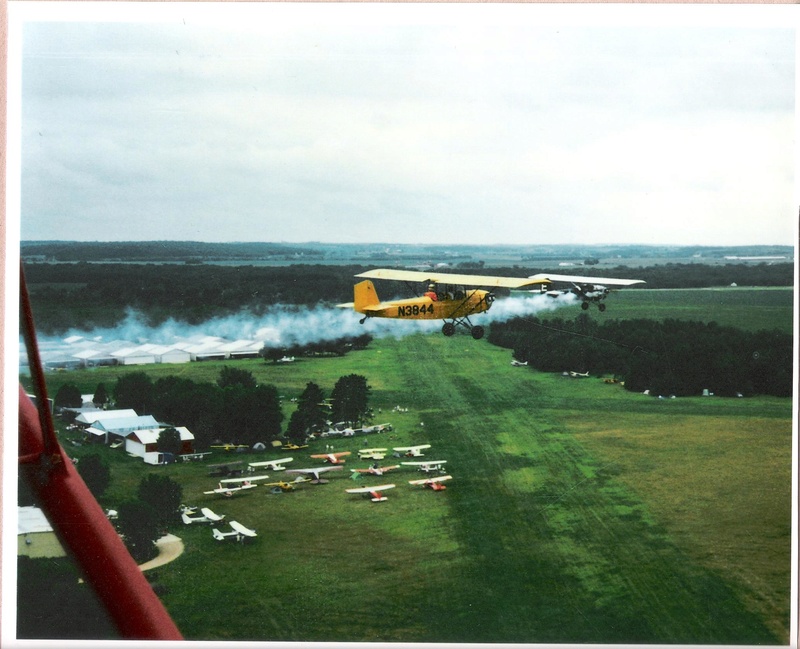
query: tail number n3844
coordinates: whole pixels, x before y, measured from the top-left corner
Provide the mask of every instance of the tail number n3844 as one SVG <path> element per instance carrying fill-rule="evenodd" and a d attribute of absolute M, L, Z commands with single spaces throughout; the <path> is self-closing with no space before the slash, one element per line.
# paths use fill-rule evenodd
<path fill-rule="evenodd" d="M 398 306 L 398 316 L 411 317 L 434 313 L 434 309 L 433 304 L 421 305 L 413 304 L 415 305 L 402 306 Z"/>

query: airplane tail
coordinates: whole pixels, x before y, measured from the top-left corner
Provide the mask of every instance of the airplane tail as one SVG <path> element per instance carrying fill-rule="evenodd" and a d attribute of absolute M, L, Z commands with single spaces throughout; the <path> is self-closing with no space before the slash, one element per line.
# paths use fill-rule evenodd
<path fill-rule="evenodd" d="M 380 303 L 374 284 L 370 280 L 366 280 L 359 283 L 354 286 L 354 311 L 363 313 L 365 308 L 376 305 Z"/>

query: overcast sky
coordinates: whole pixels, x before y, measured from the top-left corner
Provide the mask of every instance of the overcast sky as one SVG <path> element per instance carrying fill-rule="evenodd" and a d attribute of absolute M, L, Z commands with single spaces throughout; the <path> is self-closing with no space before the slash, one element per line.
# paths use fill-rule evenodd
<path fill-rule="evenodd" d="M 118 22 L 90 22 L 75 17 L 44 22 L 11 6 L 11 65 L 21 69 L 19 92 L 10 84 L 12 108 L 21 93 L 20 129 L 21 205 L 20 236 L 26 240 L 140 240 L 514 243 L 793 244 L 797 218 L 794 179 L 795 29 L 774 27 L 784 20 L 731 20 L 723 7 L 715 20 L 684 21 L 679 14 L 623 14 L 619 23 L 597 6 L 558 11 L 541 5 L 416 5 L 331 7 L 323 5 L 228 6 L 210 17 L 210 8 L 191 5 L 163 10 L 160 3 L 144 3 L 147 8 Z M 590 10 L 602 20 L 587 20 Z"/>

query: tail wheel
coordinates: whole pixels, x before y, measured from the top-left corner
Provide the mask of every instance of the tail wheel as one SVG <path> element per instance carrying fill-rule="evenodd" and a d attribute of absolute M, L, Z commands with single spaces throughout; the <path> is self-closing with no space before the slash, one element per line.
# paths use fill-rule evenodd
<path fill-rule="evenodd" d="M 445 322 L 442 328 L 442 332 L 445 336 L 449 337 L 455 334 L 455 325 L 450 322 Z"/>
<path fill-rule="evenodd" d="M 485 331 L 483 326 L 476 326 L 471 329 L 471 334 L 474 339 L 477 340 L 481 339 L 484 335 Z"/>

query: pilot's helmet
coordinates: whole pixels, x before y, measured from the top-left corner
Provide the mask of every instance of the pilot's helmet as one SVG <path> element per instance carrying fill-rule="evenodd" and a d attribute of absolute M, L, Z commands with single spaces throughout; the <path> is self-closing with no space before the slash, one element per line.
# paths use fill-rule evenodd
<path fill-rule="evenodd" d="M 436 288 L 434 284 L 431 284 L 428 286 L 428 290 L 432 291 L 436 290 L 434 289 Z"/>

